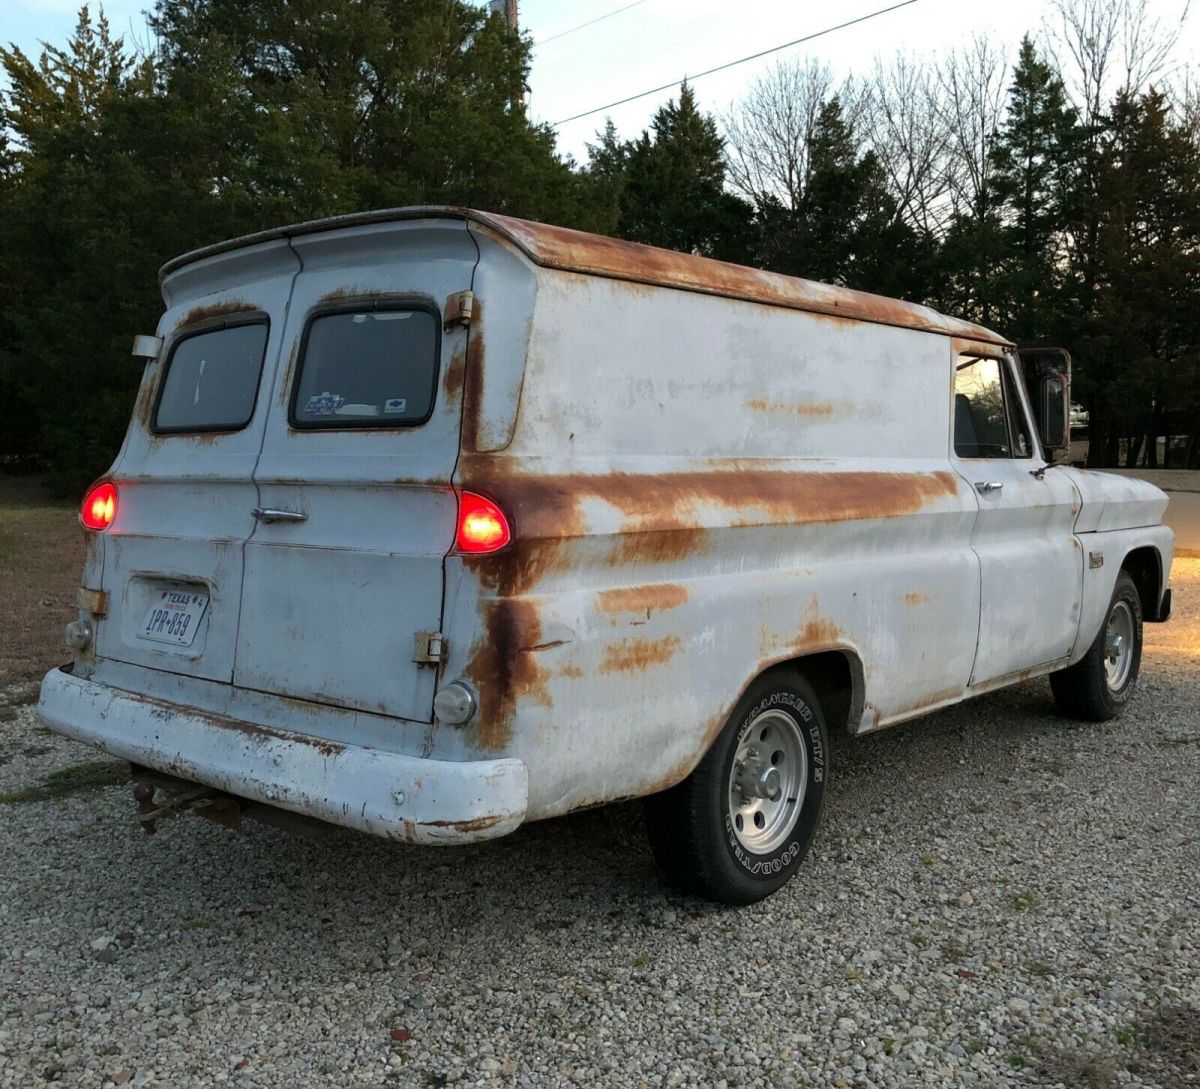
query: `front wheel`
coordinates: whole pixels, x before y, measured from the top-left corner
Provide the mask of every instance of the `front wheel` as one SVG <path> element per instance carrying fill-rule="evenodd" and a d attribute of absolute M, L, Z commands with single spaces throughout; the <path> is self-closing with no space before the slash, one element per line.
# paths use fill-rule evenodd
<path fill-rule="evenodd" d="M 808 850 L 820 821 L 828 775 L 828 745 L 824 716 L 812 686 L 797 672 L 778 670 L 760 677 L 742 698 L 712 747 L 690 776 L 673 789 L 647 799 L 645 808 L 648 836 L 659 866 L 673 884 L 685 891 L 727 904 L 748 904 L 768 896 L 790 879 Z"/>
<path fill-rule="evenodd" d="M 1084 657 L 1077 664 L 1050 675 L 1051 687 L 1059 710 L 1067 717 L 1099 722 L 1109 720 L 1120 714 L 1133 695 L 1140 668 L 1143 635 L 1141 603 L 1136 585 L 1127 571 L 1120 571 L 1105 621 L 1095 640 Z"/>

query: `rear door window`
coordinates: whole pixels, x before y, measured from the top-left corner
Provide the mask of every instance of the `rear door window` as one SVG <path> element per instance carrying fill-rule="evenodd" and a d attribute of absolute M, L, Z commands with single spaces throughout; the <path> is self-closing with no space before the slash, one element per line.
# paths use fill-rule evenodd
<path fill-rule="evenodd" d="M 292 397 L 291 423 L 298 428 L 407 427 L 423 424 L 432 412 L 437 380 L 440 324 L 434 309 L 411 304 L 357 308 L 319 314 L 311 318 L 305 333 L 298 376 Z"/>
<path fill-rule="evenodd" d="M 160 432 L 235 431 L 245 427 L 253 416 L 263 365 L 268 334 L 268 323 L 263 320 L 237 324 L 186 335 L 175 342 L 168 360 L 154 419 L 154 430 Z"/>

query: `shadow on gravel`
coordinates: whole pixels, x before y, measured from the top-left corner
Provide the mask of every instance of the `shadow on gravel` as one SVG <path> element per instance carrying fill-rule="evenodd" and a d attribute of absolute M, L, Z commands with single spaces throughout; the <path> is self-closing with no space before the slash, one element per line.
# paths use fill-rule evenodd
<path fill-rule="evenodd" d="M 181 887 L 194 895 L 198 927 L 221 927 L 232 917 L 249 927 L 263 913 L 272 916 L 271 935 L 286 934 L 293 952 L 321 953 L 332 940 L 357 946 L 346 967 L 368 969 L 388 934 L 470 933 L 478 942 L 511 943 L 530 933 L 562 930 L 567 943 L 574 925 L 604 916 L 618 925 L 664 926 L 702 917 L 753 918 L 785 906 L 780 897 L 749 909 L 729 911 L 671 892 L 658 877 L 643 833 L 641 804 L 632 802 L 529 825 L 503 840 L 460 848 L 413 848 L 339 830 L 317 839 L 249 823 L 241 834 L 230 834 L 189 815 L 167 823 L 150 841 L 126 840 L 123 880 L 154 926 L 171 927 Z M 1030 736 L 1068 736 L 1073 728 L 1050 709 L 1045 684 L 1030 683 L 877 735 L 831 738 L 835 786 L 808 867 L 837 864 L 859 849 L 854 838 L 865 817 L 877 822 L 904 807 L 927 807 L 934 800 L 971 790 L 980 775 L 1004 782 L 1021 768 L 1020 748 Z M 119 816 L 132 818 L 132 803 Z M 798 881 L 794 895 L 806 895 Z"/>
<path fill-rule="evenodd" d="M 129 767 L 127 763 L 110 760 L 101 760 L 63 767 L 47 774 L 41 782 L 6 793 L 0 793 L 0 806 L 45 801 L 81 792 L 92 791 L 127 782 L 129 778 Z M 49 752 L 48 747 L 30 746 L 23 750 L 23 755 L 36 756 Z"/>

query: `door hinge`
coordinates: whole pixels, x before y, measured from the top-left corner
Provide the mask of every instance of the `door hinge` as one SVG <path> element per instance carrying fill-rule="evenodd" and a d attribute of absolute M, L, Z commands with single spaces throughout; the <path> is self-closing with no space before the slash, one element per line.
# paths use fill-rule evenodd
<path fill-rule="evenodd" d="M 458 326 L 469 327 L 473 315 L 474 305 L 474 296 L 472 291 L 468 290 L 448 295 L 444 308 L 444 325 L 446 329 Z"/>
<path fill-rule="evenodd" d="M 420 665 L 440 665 L 443 660 L 446 648 L 446 642 L 442 632 L 420 632 L 415 634 L 414 662 Z"/>

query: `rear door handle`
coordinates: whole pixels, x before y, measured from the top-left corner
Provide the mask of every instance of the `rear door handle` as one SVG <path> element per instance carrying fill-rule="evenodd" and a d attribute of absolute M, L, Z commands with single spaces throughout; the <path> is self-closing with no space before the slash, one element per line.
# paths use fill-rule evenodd
<path fill-rule="evenodd" d="M 1003 482 L 993 481 L 980 481 L 975 483 L 975 487 L 978 492 L 983 493 L 997 492 L 1003 489 L 1004 486 Z"/>
<path fill-rule="evenodd" d="M 254 518 L 265 524 L 281 522 L 302 522 L 307 520 L 307 514 L 283 509 L 263 508 L 255 508 L 252 512 Z"/>

